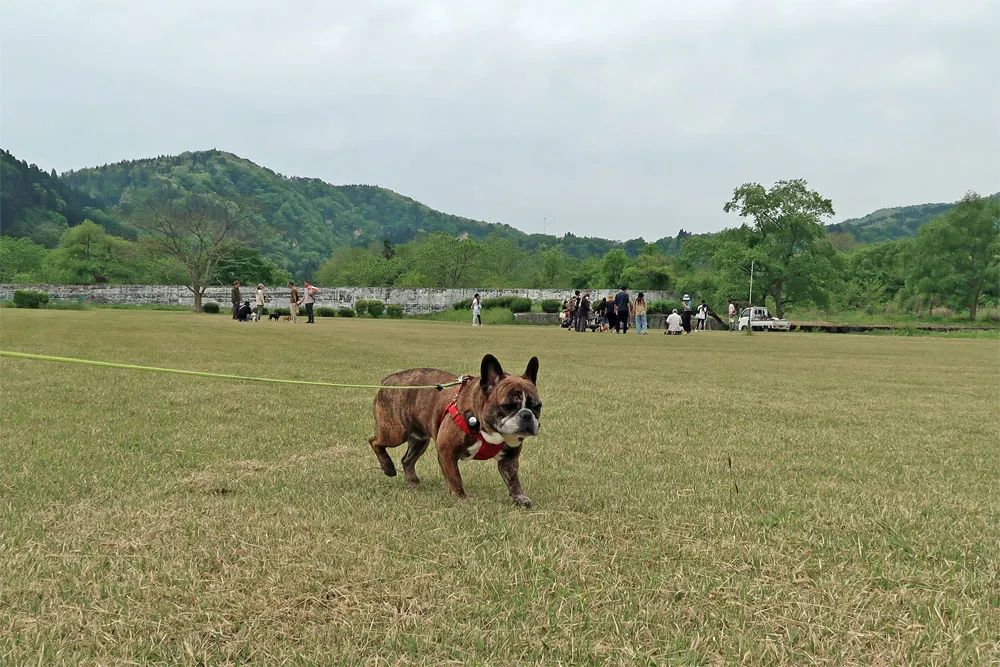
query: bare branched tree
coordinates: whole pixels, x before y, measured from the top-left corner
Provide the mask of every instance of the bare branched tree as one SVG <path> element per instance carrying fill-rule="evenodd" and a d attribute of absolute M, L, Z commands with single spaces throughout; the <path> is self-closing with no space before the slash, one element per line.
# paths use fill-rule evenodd
<path fill-rule="evenodd" d="M 192 195 L 182 198 L 150 197 L 137 206 L 131 218 L 132 224 L 146 235 L 145 242 L 153 252 L 173 258 L 183 265 L 187 273 L 186 287 L 193 293 L 195 310 L 201 313 L 203 296 L 218 262 L 227 258 L 248 242 L 253 232 L 256 210 L 252 205 L 244 201 L 233 201 L 205 195 Z"/>

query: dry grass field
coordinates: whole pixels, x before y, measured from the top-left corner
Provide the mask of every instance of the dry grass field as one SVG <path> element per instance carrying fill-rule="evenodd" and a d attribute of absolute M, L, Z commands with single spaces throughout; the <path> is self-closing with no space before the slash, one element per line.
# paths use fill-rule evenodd
<path fill-rule="evenodd" d="M 789 334 L 617 337 L 524 326 L 473 327 L 443 322 L 331 319 L 312 327 L 279 323 L 237 324 L 226 315 L 101 310 L 60 312 L 0 310 L 0 347 L 9 350 L 226 373 L 367 384 L 404 367 L 427 366 L 474 374 L 485 351 L 495 353 L 508 371 L 521 371 L 532 354 L 541 359 L 542 432 L 526 445 L 520 472 L 534 509 L 514 509 L 493 463 L 463 463 L 469 502 L 448 496 L 432 451 L 421 460 L 422 488 L 382 476 L 368 447 L 373 391 L 260 384 L 0 358 L 0 665 L 258 664 L 418 665 L 903 664 L 995 664 L 1000 658 L 1000 357 L 999 341 Z"/>

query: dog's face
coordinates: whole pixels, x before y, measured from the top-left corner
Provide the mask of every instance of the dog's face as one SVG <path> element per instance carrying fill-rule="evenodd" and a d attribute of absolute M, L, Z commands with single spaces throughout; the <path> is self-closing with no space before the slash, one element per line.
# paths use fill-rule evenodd
<path fill-rule="evenodd" d="M 501 434 L 508 445 L 519 446 L 527 436 L 537 435 L 540 427 L 540 416 L 542 405 L 537 391 L 536 382 L 539 363 L 537 357 L 532 357 L 523 376 L 505 374 L 496 358 L 488 354 L 482 360 L 480 387 L 485 396 L 485 404 L 481 413 L 484 425 L 488 430 Z"/>

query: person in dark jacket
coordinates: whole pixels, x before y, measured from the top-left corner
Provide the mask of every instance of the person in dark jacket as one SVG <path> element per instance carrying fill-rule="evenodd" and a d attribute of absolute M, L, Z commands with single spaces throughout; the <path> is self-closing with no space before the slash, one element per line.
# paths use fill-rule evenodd
<path fill-rule="evenodd" d="M 595 310 L 596 321 L 598 322 L 599 326 L 598 331 L 604 331 L 607 324 L 607 311 L 608 303 L 606 298 L 603 297 Z"/>
<path fill-rule="evenodd" d="M 622 333 L 627 334 L 630 321 L 630 297 L 626 287 L 622 286 L 620 292 L 615 295 L 614 304 L 617 315 L 616 333 Z"/>
<path fill-rule="evenodd" d="M 574 295 L 569 301 L 570 311 L 570 329 L 572 330 L 576 328 L 578 310 L 581 299 L 580 290 L 575 290 Z"/>
<path fill-rule="evenodd" d="M 588 317 L 590 309 L 590 297 L 589 292 L 585 292 L 582 297 L 577 312 L 576 331 L 581 332 L 586 331 L 587 327 Z"/>
<path fill-rule="evenodd" d="M 231 291 L 232 315 L 234 319 L 238 319 L 238 313 L 240 309 L 241 296 L 240 289 L 240 281 L 235 281 Z"/>

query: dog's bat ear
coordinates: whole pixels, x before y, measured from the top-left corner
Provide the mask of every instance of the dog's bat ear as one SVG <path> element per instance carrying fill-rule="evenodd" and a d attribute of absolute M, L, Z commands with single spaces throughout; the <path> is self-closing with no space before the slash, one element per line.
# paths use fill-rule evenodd
<path fill-rule="evenodd" d="M 498 360 L 492 354 L 486 354 L 483 358 L 481 364 L 480 384 L 485 394 L 488 393 L 500 380 L 504 376 L 504 372 Z"/>
<path fill-rule="evenodd" d="M 532 357 L 529 361 L 523 377 L 528 380 L 533 384 L 536 384 L 539 365 L 538 357 Z"/>

